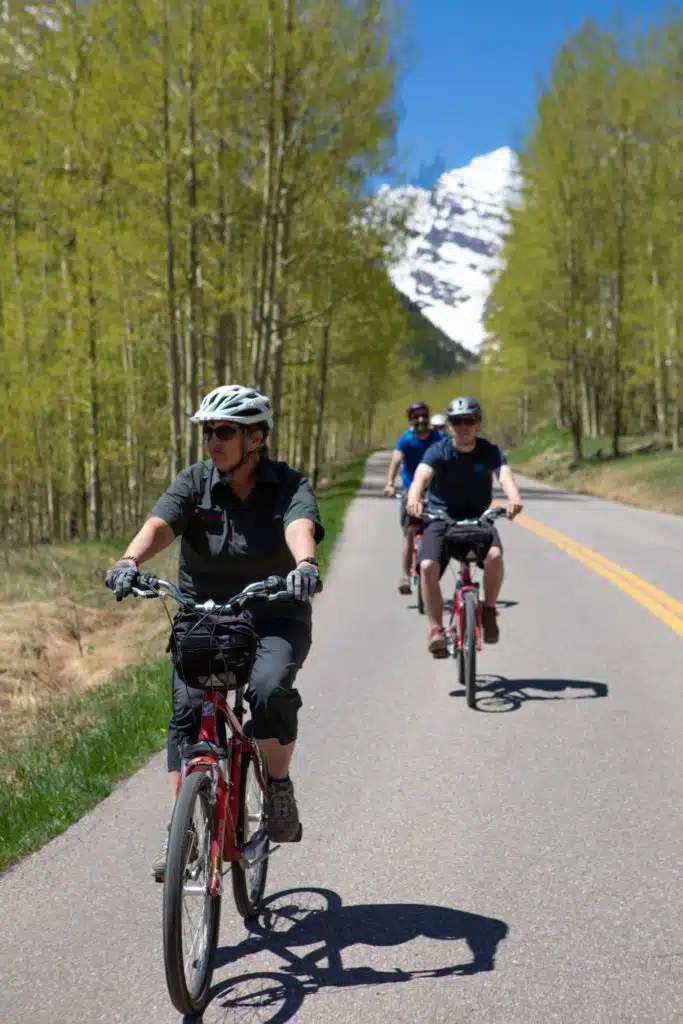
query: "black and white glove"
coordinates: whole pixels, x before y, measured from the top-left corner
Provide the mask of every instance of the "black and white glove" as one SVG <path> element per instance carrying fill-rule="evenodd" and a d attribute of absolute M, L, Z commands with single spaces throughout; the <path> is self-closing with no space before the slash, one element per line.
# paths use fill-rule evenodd
<path fill-rule="evenodd" d="M 289 573 L 286 579 L 287 589 L 288 595 L 294 599 L 300 601 L 306 600 L 313 596 L 316 591 L 320 578 L 320 574 L 316 565 L 306 561 L 302 561 L 297 567 Z"/>
<path fill-rule="evenodd" d="M 133 588 L 138 581 L 139 574 L 137 562 L 132 558 L 123 557 L 115 565 L 108 570 L 105 576 L 105 586 L 114 592 L 118 602 L 131 594 Z"/>

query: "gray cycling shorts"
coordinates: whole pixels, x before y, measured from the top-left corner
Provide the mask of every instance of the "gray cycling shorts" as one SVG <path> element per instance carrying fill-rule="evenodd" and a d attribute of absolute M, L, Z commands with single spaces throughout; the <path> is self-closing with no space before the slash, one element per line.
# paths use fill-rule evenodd
<path fill-rule="evenodd" d="M 259 623 L 260 644 L 251 677 L 245 694 L 250 706 L 254 738 L 259 739 L 275 738 L 283 745 L 296 741 L 298 728 L 298 712 L 302 704 L 300 694 L 294 686 L 295 678 L 309 651 L 312 640 L 310 623 L 290 618 L 273 616 L 267 623 Z M 169 771 L 179 771 L 181 767 L 181 747 L 186 743 L 196 742 L 201 722 L 201 712 L 204 690 L 189 685 L 172 669 L 173 712 L 169 725 L 167 737 L 167 763 Z"/>

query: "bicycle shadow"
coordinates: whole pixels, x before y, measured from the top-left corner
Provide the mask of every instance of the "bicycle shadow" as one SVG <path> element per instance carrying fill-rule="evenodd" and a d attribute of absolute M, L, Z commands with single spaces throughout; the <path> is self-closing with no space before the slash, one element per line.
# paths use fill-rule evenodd
<path fill-rule="evenodd" d="M 239 1018 L 239 1010 L 249 1011 L 248 1020 L 260 1020 L 266 1024 L 283 1024 L 295 1015 L 306 998 L 322 989 L 402 983 L 417 979 L 472 975 L 495 969 L 496 948 L 508 933 L 508 925 L 503 921 L 445 907 L 419 904 L 368 904 L 344 906 L 338 894 L 328 889 L 312 887 L 282 891 L 268 898 L 258 920 L 246 923 L 251 935 L 235 947 L 218 949 L 216 969 L 237 963 L 247 955 L 269 952 L 285 961 L 281 969 L 249 972 L 219 983 L 213 989 L 212 1000 L 203 1017 L 203 1024 L 226 1024 Z M 345 967 L 342 954 L 353 947 L 368 946 L 378 948 L 403 946 L 421 938 L 466 943 L 472 957 L 453 965 L 407 971 L 397 967 L 384 969 L 367 966 Z M 305 947 L 301 955 L 295 951 L 297 947 Z"/>
<path fill-rule="evenodd" d="M 482 675 L 477 678 L 476 704 L 478 710 L 489 713 L 499 713 L 518 710 L 525 702 L 557 700 L 577 700 L 603 698 L 608 695 L 608 687 L 605 683 L 587 680 L 553 679 L 510 679 L 497 675 Z M 450 691 L 450 697 L 465 697 L 466 693 L 464 689 Z M 582 694 L 574 693 L 581 690 L 588 691 Z"/>

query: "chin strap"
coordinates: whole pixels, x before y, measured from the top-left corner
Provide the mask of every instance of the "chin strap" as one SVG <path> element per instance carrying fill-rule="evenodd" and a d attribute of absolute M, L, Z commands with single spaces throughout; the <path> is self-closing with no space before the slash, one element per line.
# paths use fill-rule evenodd
<path fill-rule="evenodd" d="M 265 447 L 265 441 L 258 445 L 255 449 L 247 450 L 246 443 L 246 434 L 243 428 L 240 431 L 242 453 L 238 461 L 231 467 L 225 470 L 219 470 L 219 474 L 222 480 L 229 482 L 236 470 L 247 463 L 252 454 L 258 452 L 262 452 Z"/>

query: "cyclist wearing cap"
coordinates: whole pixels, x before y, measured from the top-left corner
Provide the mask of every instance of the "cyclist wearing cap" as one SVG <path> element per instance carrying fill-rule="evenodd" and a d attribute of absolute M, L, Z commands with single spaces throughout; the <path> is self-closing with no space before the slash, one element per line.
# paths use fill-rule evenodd
<path fill-rule="evenodd" d="M 430 424 L 431 428 L 439 433 L 442 437 L 446 436 L 447 417 L 443 414 L 437 413 L 431 416 Z"/>
<path fill-rule="evenodd" d="M 292 603 L 264 604 L 253 609 L 260 645 L 246 694 L 251 707 L 253 734 L 266 759 L 268 771 L 268 830 L 273 842 L 297 841 L 302 834 L 289 768 L 297 735 L 298 712 L 302 702 L 293 682 L 311 646 L 311 609 L 309 600 L 320 580 L 315 545 L 325 536 L 315 497 L 305 477 L 284 463 L 268 458 L 267 439 L 274 422 L 269 400 L 254 389 L 235 384 L 216 388 L 203 399 L 191 422 L 201 424 L 210 457 L 180 472 L 129 545 L 124 556 L 106 574 L 105 583 L 119 599 L 130 594 L 138 579 L 138 566 L 181 538 L 179 557 L 179 589 L 194 600 L 225 602 L 250 583 L 272 575 L 285 576 Z M 187 685 L 174 669 L 172 676 L 173 712 L 168 732 L 167 764 L 174 801 L 180 784 L 181 749 L 185 742 L 196 742 L 200 723 L 203 690 Z M 167 848 L 167 838 L 152 868 L 157 881 L 164 880 Z"/>
<path fill-rule="evenodd" d="M 410 594 L 409 576 L 412 558 L 413 536 L 419 524 L 406 511 L 407 492 L 412 482 L 415 471 L 427 449 L 433 444 L 441 439 L 442 434 L 430 428 L 428 406 L 423 402 L 414 402 L 408 407 L 407 416 L 410 426 L 399 438 L 391 458 L 384 493 L 390 496 L 395 494 L 394 481 L 400 466 L 404 493 L 401 500 L 400 513 L 400 522 L 404 537 L 402 551 L 402 571 L 398 589 L 401 594 Z"/>
<path fill-rule="evenodd" d="M 500 447 L 478 436 L 483 415 L 479 403 L 472 397 L 458 397 L 448 406 L 447 417 L 452 436 L 447 437 L 428 451 L 417 469 L 408 495 L 407 510 L 413 516 L 422 516 L 424 495 L 429 487 L 428 507 L 436 511 L 444 511 L 453 519 L 479 518 L 491 503 L 494 473 L 506 497 L 508 518 L 514 518 L 522 509 L 519 492 L 504 454 Z M 428 650 L 436 657 L 446 657 L 446 644 L 443 626 L 443 604 L 439 581 L 449 561 L 445 538 L 447 522 L 435 520 L 427 524 L 421 546 L 421 582 L 429 628 Z M 499 638 L 496 604 L 503 580 L 502 544 L 496 528 L 492 526 L 493 542 L 485 560 L 483 577 L 484 605 L 482 611 L 484 638 L 487 643 L 496 643 Z"/>

